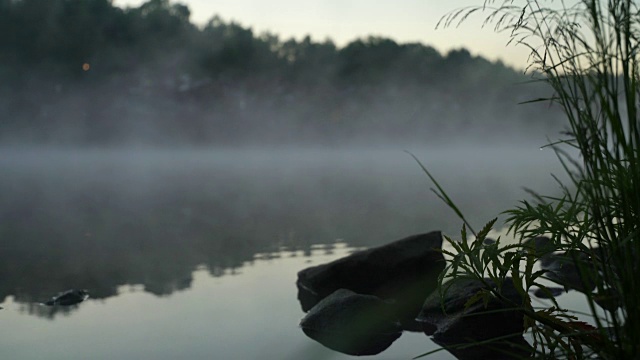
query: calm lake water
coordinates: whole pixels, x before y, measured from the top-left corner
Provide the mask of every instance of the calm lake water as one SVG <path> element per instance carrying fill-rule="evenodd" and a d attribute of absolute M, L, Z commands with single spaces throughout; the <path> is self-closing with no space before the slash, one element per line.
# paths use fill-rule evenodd
<path fill-rule="evenodd" d="M 334 352 L 307 338 L 297 326 L 303 314 L 297 301 L 296 273 L 303 268 L 336 259 L 358 249 L 383 244 L 412 234 L 437 230 L 456 235 L 462 224 L 429 189 L 431 185 L 413 159 L 400 148 L 344 150 L 311 149 L 111 150 L 2 150 L 0 160 L 0 307 L 0 359 L 347 359 L 351 357 Z M 552 194 L 558 188 L 549 173 L 562 173 L 552 150 L 540 151 L 536 144 L 513 146 L 457 146 L 413 149 L 477 228 L 526 196 L 522 186 Z M 435 348 L 423 333 L 406 333 L 376 359 L 408 359 Z M 92 297 L 78 306 L 55 310 L 38 304 L 56 293 L 72 288 L 87 289 Z M 452 358 L 442 351 L 432 359 Z"/>

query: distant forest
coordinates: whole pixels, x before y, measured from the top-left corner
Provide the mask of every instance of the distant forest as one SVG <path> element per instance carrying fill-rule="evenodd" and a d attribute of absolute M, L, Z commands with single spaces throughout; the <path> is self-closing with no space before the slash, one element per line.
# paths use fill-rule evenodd
<path fill-rule="evenodd" d="M 0 0 L 0 142 L 6 144 L 101 145 L 139 144 L 156 145 L 221 145 L 298 143 L 339 144 L 446 141 L 459 135 L 472 135 L 484 140 L 516 132 L 524 134 L 555 132 L 560 119 L 558 111 L 543 103 L 523 105 L 517 103 L 549 95 L 549 90 L 539 83 L 524 84 L 531 78 L 503 64 L 473 56 L 464 48 L 443 55 L 433 48 L 419 43 L 400 44 L 388 38 L 372 37 L 355 40 L 340 48 L 329 40 L 318 42 L 310 38 L 281 40 L 275 33 L 256 34 L 249 28 L 214 16 L 204 27 L 190 23 L 190 9 L 185 5 L 164 0 L 151 0 L 138 7 L 122 9 L 105 0 Z"/>

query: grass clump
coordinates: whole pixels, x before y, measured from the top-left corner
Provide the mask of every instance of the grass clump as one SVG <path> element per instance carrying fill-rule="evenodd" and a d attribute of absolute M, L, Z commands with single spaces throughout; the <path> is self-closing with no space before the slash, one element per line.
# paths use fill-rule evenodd
<path fill-rule="evenodd" d="M 508 31 L 513 44 L 526 47 L 531 51 L 527 70 L 536 80 L 548 83 L 553 90 L 552 97 L 530 101 L 547 101 L 560 106 L 566 116 L 566 129 L 558 140 L 546 145 L 554 149 L 568 176 L 566 183 L 559 180 L 561 196 L 550 196 L 533 193 L 533 200 L 524 200 L 513 209 L 506 211 L 509 230 L 521 239 L 520 243 L 506 246 L 496 243 L 485 243 L 484 239 L 493 221 L 470 241 L 464 229 L 461 242 L 448 241 L 453 246 L 446 274 L 442 276 L 441 283 L 460 278 L 489 278 L 498 285 L 510 276 L 523 298 L 522 304 L 509 304 L 521 311 L 537 358 L 569 358 L 640 359 L 640 163 L 639 84 L 640 8 L 634 0 L 605 0 L 549 1 L 525 0 L 518 1 L 485 1 L 482 6 L 459 9 L 445 16 L 438 26 L 455 26 L 477 12 L 489 12 L 484 23 L 493 25 L 497 31 Z M 578 321 L 579 309 L 562 309 L 553 298 L 549 307 L 532 306 L 530 291 L 550 292 L 543 278 L 583 292 L 587 307 L 588 322 Z M 564 270 L 555 271 L 536 265 L 550 255 L 564 260 Z M 424 169 L 436 186 L 435 192 L 467 222 L 432 176 Z M 558 276 L 571 267 L 577 276 L 571 285 Z M 526 240 L 546 235 L 550 240 L 543 247 Z M 500 299 L 500 285 L 491 289 L 491 295 Z"/>

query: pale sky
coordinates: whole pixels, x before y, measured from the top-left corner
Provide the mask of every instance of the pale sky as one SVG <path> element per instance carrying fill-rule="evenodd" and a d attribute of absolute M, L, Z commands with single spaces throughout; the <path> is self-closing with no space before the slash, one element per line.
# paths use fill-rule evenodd
<path fill-rule="evenodd" d="M 203 24 L 213 16 L 218 15 L 225 21 L 234 21 L 245 27 L 250 27 L 257 34 L 267 31 L 277 35 L 282 39 L 294 38 L 299 39 L 308 34 L 317 42 L 330 37 L 339 47 L 359 37 L 374 35 L 389 37 L 401 43 L 418 41 L 434 47 L 443 53 L 456 48 L 465 47 L 475 55 L 481 55 L 492 60 L 500 59 L 511 66 L 521 69 L 526 67 L 527 52 L 525 48 L 511 45 L 506 46 L 509 37 L 505 34 L 495 34 L 492 27 L 482 28 L 483 14 L 477 14 L 458 28 L 435 29 L 438 20 L 448 12 L 467 6 L 484 4 L 482 0 L 294 0 L 182 0 L 181 3 L 188 5 L 191 11 L 191 21 L 197 24 Z M 142 0 L 114 0 L 114 4 L 120 6 L 137 6 L 146 1 Z"/>

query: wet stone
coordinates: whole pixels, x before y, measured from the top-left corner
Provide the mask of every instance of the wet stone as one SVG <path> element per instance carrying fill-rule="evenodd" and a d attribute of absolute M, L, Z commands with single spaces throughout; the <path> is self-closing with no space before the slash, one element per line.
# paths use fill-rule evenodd
<path fill-rule="evenodd" d="M 398 317 L 407 331 L 420 329 L 415 319 L 421 308 L 425 298 L 436 288 L 438 276 L 445 266 L 444 257 L 439 250 L 442 245 L 442 237 L 439 231 L 415 235 L 381 246 L 358 252 L 329 263 L 304 269 L 297 274 L 298 299 L 304 312 L 308 311 L 323 299 L 339 289 L 347 289 L 359 294 L 375 296 L 382 299 L 391 301 Z"/>
<path fill-rule="evenodd" d="M 44 305 L 51 306 L 68 306 L 75 305 L 84 301 L 89 297 L 89 293 L 85 290 L 68 290 L 57 295 L 53 297 L 49 300 L 44 303 Z"/>
<path fill-rule="evenodd" d="M 505 304 L 490 294 L 487 305 L 481 300 L 469 305 L 468 300 L 480 292 L 497 287 L 489 279 L 485 279 L 486 285 L 479 280 L 473 279 L 458 279 L 445 291 L 443 298 L 438 291 L 434 291 L 426 300 L 422 310 L 417 320 L 423 325 L 423 329 L 426 335 L 431 335 L 434 341 L 445 348 L 459 359 L 518 359 L 530 356 L 532 349 L 523 336 L 524 328 L 524 318 L 522 313 L 513 308 L 520 305 L 522 300 L 509 278 L 503 283 L 500 293 L 513 304 Z M 480 345 L 471 346 L 476 342 L 487 342 Z M 497 338 L 502 340 L 490 341 Z"/>
<path fill-rule="evenodd" d="M 309 337 L 329 348 L 350 355 L 375 355 L 387 349 L 402 333 L 402 327 L 395 315 L 394 309 L 390 303 L 374 296 L 358 294 L 346 289 L 339 289 L 315 305 L 301 321 L 300 325 L 304 333 Z"/>
<path fill-rule="evenodd" d="M 558 296 L 559 296 L 565 292 L 565 288 L 553 287 L 546 287 L 547 292 L 543 288 L 539 288 L 534 291 L 534 295 L 539 298 L 543 299 L 547 299 L 554 298 Z"/>

